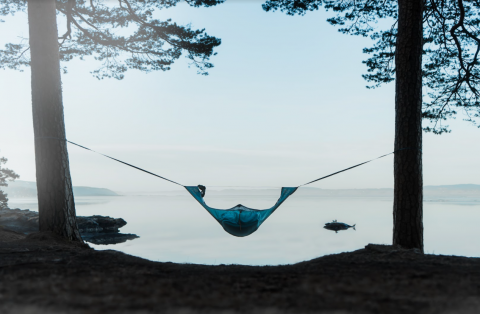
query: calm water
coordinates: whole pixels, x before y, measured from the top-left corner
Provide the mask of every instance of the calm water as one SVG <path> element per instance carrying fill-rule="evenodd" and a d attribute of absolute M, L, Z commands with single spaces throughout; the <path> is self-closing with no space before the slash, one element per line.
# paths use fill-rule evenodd
<path fill-rule="evenodd" d="M 339 198 L 292 196 L 253 234 L 244 238 L 234 237 L 224 232 L 222 228 L 186 191 L 184 195 L 168 196 L 76 197 L 77 214 L 84 216 L 95 214 L 123 218 L 129 223 L 120 230 L 125 233 L 135 233 L 141 238 L 121 244 L 104 246 L 91 245 L 97 249 L 114 249 L 133 255 L 156 261 L 167 261 L 183 263 L 271 265 L 294 263 L 333 253 L 356 250 L 369 243 L 386 244 L 391 243 L 392 229 L 392 198 Z M 480 201 L 472 199 L 457 199 L 427 200 L 424 206 L 425 252 L 448 255 L 480 256 L 480 244 L 476 239 L 480 239 Z M 228 208 L 240 203 L 252 208 L 270 208 L 277 199 L 272 196 L 207 196 L 206 201 L 211 207 Z M 350 224 L 357 224 L 356 231 L 351 229 L 337 233 L 323 229 L 323 225 L 333 219 Z M 10 207 L 37 210 L 36 199 L 10 199 Z"/>

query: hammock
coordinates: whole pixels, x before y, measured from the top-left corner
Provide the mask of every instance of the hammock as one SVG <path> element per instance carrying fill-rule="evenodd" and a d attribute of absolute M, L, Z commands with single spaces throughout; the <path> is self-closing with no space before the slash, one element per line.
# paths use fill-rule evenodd
<path fill-rule="evenodd" d="M 297 187 L 282 187 L 280 196 L 274 206 L 268 209 L 261 210 L 249 208 L 240 204 L 229 209 L 217 209 L 210 207 L 205 203 L 204 198 L 206 188 L 202 185 L 196 186 L 185 186 L 179 183 L 138 167 L 109 156 L 72 142 L 65 139 L 50 137 L 40 137 L 39 139 L 55 139 L 62 140 L 79 147 L 96 153 L 136 169 L 183 187 L 216 219 L 226 232 L 234 236 L 240 237 L 244 237 L 254 233 L 267 218 L 300 187 L 310 184 L 362 165 L 395 153 L 402 150 L 411 149 L 409 148 L 404 148 L 395 151 L 353 166 L 314 180 Z"/>
<path fill-rule="evenodd" d="M 217 209 L 209 207 L 205 202 L 203 198 L 202 193 L 198 186 L 185 186 L 186 190 L 217 220 L 227 233 L 239 237 L 247 236 L 255 232 L 266 219 L 291 195 L 299 188 L 297 187 L 282 187 L 280 198 L 279 198 L 274 206 L 268 209 L 260 210 L 249 208 L 240 204 L 229 209 Z"/>

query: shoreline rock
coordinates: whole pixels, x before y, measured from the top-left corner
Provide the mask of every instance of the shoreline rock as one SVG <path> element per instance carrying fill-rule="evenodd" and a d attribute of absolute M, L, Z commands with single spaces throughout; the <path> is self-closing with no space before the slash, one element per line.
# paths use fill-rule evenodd
<path fill-rule="evenodd" d="M 140 237 L 134 234 L 126 234 L 120 233 L 119 229 L 128 224 L 123 218 L 114 218 L 107 216 L 93 215 L 95 216 L 77 216 L 77 222 L 80 234 L 85 241 L 95 244 L 104 244 L 102 245 L 122 243 Z M 38 212 L 31 211 L 27 209 L 23 209 L 6 209 L 0 210 L 0 226 L 7 230 L 27 235 L 33 233 L 38 232 L 39 217 Z"/>
<path fill-rule="evenodd" d="M 80 233 L 90 233 L 113 232 L 118 232 L 118 229 L 126 225 L 128 223 L 124 219 L 120 218 L 114 218 L 107 216 L 93 215 L 95 216 L 77 216 L 77 223 Z"/>

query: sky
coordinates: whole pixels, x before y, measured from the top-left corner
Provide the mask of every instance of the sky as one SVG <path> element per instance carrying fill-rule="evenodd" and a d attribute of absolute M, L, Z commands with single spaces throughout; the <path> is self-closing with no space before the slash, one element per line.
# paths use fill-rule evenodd
<path fill-rule="evenodd" d="M 369 39 L 343 35 L 325 21 L 331 15 L 323 11 L 311 12 L 302 17 L 292 17 L 280 12 L 266 14 L 261 7 L 262 1 L 229 1 L 214 8 L 191 8 L 184 4 L 160 12 L 160 16 L 184 25 L 190 23 L 195 28 L 205 28 L 208 34 L 221 38 L 222 43 L 212 61 L 215 65 L 208 76 L 197 75 L 195 67 L 189 68 L 187 58 L 181 57 L 168 72 L 145 73 L 128 71 L 124 80 L 107 79 L 99 81 L 89 73 L 99 65 L 92 59 L 67 63 L 69 74 L 62 76 L 66 129 L 69 140 L 151 171 L 185 185 L 201 184 L 214 188 L 237 186 L 260 187 L 296 186 L 353 165 L 393 151 L 394 135 L 394 82 L 374 90 L 365 89 L 366 83 L 360 75 L 366 73 L 362 49 L 372 44 Z M 35 167 L 31 105 L 30 72 L 26 71 L 0 70 L 1 99 L 0 155 L 9 159 L 7 167 L 14 169 L 25 181 L 35 181 Z M 449 122 L 453 132 L 442 136 L 424 134 L 424 185 L 467 184 L 480 184 L 480 169 L 477 164 L 480 153 L 480 130 L 460 119 Z M 73 185 L 101 187 L 124 193 L 177 189 L 177 186 L 74 146 L 68 146 Z M 389 156 L 363 166 L 316 183 L 312 187 L 332 189 L 393 188 L 393 156 Z M 0 23 L 0 45 L 28 37 L 28 26 L 24 13 Z"/>

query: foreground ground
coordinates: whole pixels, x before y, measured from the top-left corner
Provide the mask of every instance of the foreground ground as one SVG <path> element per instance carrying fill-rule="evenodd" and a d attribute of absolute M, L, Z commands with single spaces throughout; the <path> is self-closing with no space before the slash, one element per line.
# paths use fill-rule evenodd
<path fill-rule="evenodd" d="M 43 313 L 270 313 L 480 313 L 480 259 L 459 257 L 420 254 L 412 250 L 403 250 L 387 246 L 368 245 L 365 249 L 352 252 L 326 256 L 294 265 L 265 267 L 229 265 L 211 266 L 152 262 L 115 251 L 97 251 L 84 247 L 71 245 L 49 234 L 34 234 L 27 237 L 0 229 L 0 314 Z"/>

